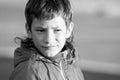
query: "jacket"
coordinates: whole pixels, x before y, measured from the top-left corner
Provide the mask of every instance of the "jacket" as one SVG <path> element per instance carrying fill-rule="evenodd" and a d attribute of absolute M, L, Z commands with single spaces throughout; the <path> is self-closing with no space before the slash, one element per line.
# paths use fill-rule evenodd
<path fill-rule="evenodd" d="M 67 50 L 64 51 L 59 54 L 59 55 L 52 59 L 52 58 L 50 59 L 43 56 L 39 54 L 39 52 L 35 49 L 28 49 L 24 47 L 20 47 L 15 50 L 14 57 L 14 69 L 9 79 L 10 80 L 84 80 L 83 75 L 79 66 L 79 63 L 75 62 L 74 64 L 67 64 L 67 59 L 66 61 L 65 54 L 69 53 L 67 51 Z"/>

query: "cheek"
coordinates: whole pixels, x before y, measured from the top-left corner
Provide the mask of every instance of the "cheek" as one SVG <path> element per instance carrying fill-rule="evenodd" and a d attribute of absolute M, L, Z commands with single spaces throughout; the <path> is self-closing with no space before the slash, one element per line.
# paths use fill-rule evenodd
<path fill-rule="evenodd" d="M 66 40 L 65 34 L 60 34 L 56 36 L 57 40 L 62 44 L 64 44 Z"/>
<path fill-rule="evenodd" d="M 41 35 L 34 35 L 33 33 L 32 37 L 33 41 L 35 44 L 39 44 L 40 45 L 43 40 L 43 36 Z"/>

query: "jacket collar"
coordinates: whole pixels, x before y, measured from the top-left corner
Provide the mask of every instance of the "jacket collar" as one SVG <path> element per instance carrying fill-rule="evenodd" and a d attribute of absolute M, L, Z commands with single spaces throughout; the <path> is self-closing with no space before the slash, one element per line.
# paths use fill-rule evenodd
<path fill-rule="evenodd" d="M 65 50 L 57 54 L 56 56 L 52 57 L 47 57 L 41 54 L 42 53 L 37 50 L 33 50 L 35 51 L 35 55 L 34 53 L 31 58 L 35 58 L 33 59 L 38 61 L 41 60 L 48 63 L 59 64 L 60 61 L 62 60 L 66 60 L 68 52 L 68 50 Z"/>
<path fill-rule="evenodd" d="M 42 55 L 41 54 L 35 47 L 29 48 L 25 48 L 24 46 L 20 46 L 22 47 L 16 49 L 14 55 L 14 65 L 15 67 L 20 63 L 27 60 L 32 59 L 37 60 L 35 61 L 39 61 L 40 60 L 48 63 L 59 64 L 60 61 L 62 60 L 66 60 L 68 52 L 68 50 L 65 50 L 59 53 L 54 57 L 48 58 L 50 57 L 46 57 Z"/>

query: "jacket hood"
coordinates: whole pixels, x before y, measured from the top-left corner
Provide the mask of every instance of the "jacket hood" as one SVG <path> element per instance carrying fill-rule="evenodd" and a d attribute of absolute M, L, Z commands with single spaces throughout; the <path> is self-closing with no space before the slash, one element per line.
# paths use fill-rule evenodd
<path fill-rule="evenodd" d="M 30 60 L 28 59 L 33 55 L 33 51 L 29 49 L 29 50 L 25 48 L 21 47 L 19 48 L 17 48 L 14 53 L 14 67 L 15 67 L 20 63 L 24 61 Z"/>

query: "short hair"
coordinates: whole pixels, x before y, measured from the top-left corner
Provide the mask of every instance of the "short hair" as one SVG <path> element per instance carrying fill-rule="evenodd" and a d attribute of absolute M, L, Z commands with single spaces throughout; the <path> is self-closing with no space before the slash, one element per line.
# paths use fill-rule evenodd
<path fill-rule="evenodd" d="M 41 20 L 44 19 L 48 20 L 53 18 L 57 15 L 62 15 L 62 16 L 64 19 L 67 25 L 72 21 L 72 15 L 71 6 L 69 0 L 29 0 L 27 4 L 26 3 L 25 14 L 26 22 L 29 27 L 30 30 L 31 28 L 31 26 L 33 18 L 37 18 Z"/>

